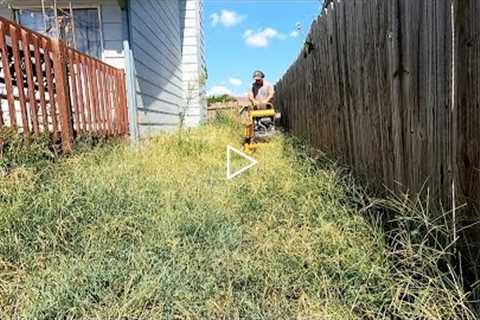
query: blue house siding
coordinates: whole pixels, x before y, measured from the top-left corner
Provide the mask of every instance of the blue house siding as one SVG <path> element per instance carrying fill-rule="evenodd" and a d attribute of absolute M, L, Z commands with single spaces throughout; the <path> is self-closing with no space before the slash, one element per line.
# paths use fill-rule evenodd
<path fill-rule="evenodd" d="M 184 98 L 182 72 L 181 68 L 182 62 L 182 57 L 180 35 L 180 10 L 178 0 L 132 0 L 129 4 L 129 20 L 130 44 L 132 52 L 136 79 L 134 85 L 137 114 L 138 133 L 143 137 L 162 130 L 174 129 L 178 124 L 181 107 Z"/>

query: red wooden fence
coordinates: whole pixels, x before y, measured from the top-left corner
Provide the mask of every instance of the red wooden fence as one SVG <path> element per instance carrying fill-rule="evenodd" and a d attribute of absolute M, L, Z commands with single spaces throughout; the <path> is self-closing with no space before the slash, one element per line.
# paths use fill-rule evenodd
<path fill-rule="evenodd" d="M 40 135 L 46 133 L 60 139 L 65 150 L 69 150 L 77 134 L 90 133 L 106 137 L 113 136 L 122 136 L 128 134 L 128 126 L 126 96 L 125 77 L 123 70 L 115 68 L 66 46 L 63 42 L 46 37 L 0 17 L 0 85 L 2 90 L 0 94 L 0 127 L 13 127 L 23 134 L 25 141 L 39 139 Z"/>

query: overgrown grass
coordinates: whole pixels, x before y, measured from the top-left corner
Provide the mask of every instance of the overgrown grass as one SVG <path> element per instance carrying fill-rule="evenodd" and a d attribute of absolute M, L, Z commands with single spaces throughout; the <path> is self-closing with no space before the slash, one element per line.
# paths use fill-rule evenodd
<path fill-rule="evenodd" d="M 64 156 L 61 146 L 60 139 L 56 138 L 51 134 L 47 135 L 42 133 L 39 138 L 32 137 L 30 142 L 26 143 L 22 134 L 18 134 L 16 130 L 12 128 L 0 128 L 0 175 L 6 175 L 13 169 L 17 169 L 20 167 L 28 168 L 34 171 L 38 171 L 53 164 Z M 118 140 L 106 139 L 100 136 L 85 134 L 77 137 L 74 146 L 73 150 L 69 153 L 74 155 L 90 151 L 93 149 L 107 147 Z"/>
<path fill-rule="evenodd" d="M 64 319 L 75 318 L 116 319 L 375 319 L 473 319 L 466 306 L 466 299 L 453 273 L 441 272 L 437 264 L 449 254 L 428 243 L 422 244 L 422 236 L 411 237 L 412 230 L 399 223 L 400 237 L 386 235 L 390 240 L 388 246 L 380 228 L 368 224 L 352 200 L 352 194 L 358 191 L 351 179 L 340 178 L 334 164 L 319 165 L 283 136 L 278 136 L 270 146 L 254 155 L 259 165 L 229 182 L 225 178 L 226 144 L 239 146 L 241 129 L 228 115 L 220 118 L 198 129 L 163 135 L 145 142 L 138 147 L 116 144 L 73 155 L 42 167 L 16 166 L 0 179 L 0 318 Z M 419 217 L 417 204 L 390 201 L 394 209 L 408 217 Z M 429 230 L 444 230 L 441 223 L 426 223 L 420 219 L 411 225 L 423 225 Z"/>

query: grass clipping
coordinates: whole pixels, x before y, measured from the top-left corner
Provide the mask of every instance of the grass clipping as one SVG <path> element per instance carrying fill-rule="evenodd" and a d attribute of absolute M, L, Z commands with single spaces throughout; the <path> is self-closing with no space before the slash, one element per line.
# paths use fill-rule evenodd
<path fill-rule="evenodd" d="M 225 180 L 226 144 L 239 147 L 241 127 L 229 117 L 220 114 L 215 121 L 194 130 L 162 135 L 144 142 L 139 148 L 118 144 L 96 148 L 91 151 L 78 153 L 41 168 L 20 165 L 0 177 L 0 318 L 71 319 L 79 318 L 98 319 L 379 319 L 387 318 L 420 319 L 466 319 L 474 317 L 465 305 L 466 297 L 452 274 L 436 270 L 436 259 L 444 259 L 435 252 L 417 255 L 419 247 L 402 247 L 401 256 L 416 268 L 413 273 L 391 265 L 392 255 L 396 258 L 396 251 L 386 246 L 382 232 L 366 223 L 352 203 L 343 179 L 339 179 L 334 165 L 319 167 L 280 134 L 267 148 L 255 153 L 259 165 L 230 181 Z M 430 259 L 428 269 L 419 269 L 416 259 Z"/>

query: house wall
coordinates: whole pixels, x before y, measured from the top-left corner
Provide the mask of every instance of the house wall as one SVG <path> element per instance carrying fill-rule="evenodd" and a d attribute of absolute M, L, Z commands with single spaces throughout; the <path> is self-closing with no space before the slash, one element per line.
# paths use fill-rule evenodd
<path fill-rule="evenodd" d="M 11 15 L 12 15 L 11 11 L 4 3 L 3 5 L 0 1 L 0 16 L 9 19 L 13 18 L 12 17 Z"/>
<path fill-rule="evenodd" d="M 180 4 L 178 0 L 152 0 L 148 1 L 132 0 L 129 3 L 129 22 L 130 44 L 132 51 L 132 60 L 134 71 L 134 95 L 129 95 L 134 99 L 133 103 L 137 111 L 138 134 L 142 137 L 147 136 L 162 130 L 172 130 L 178 126 L 179 116 L 184 99 L 182 68 L 182 57 L 180 17 Z"/>
<path fill-rule="evenodd" d="M 103 42 L 103 61 L 112 65 L 118 68 L 125 68 L 125 55 L 123 47 L 123 43 L 127 37 L 124 26 L 126 22 L 125 20 L 124 13 L 117 0 L 103 0 L 100 1 Z"/>
<path fill-rule="evenodd" d="M 199 0 L 180 0 L 181 11 L 182 47 L 182 60 L 183 82 L 183 87 L 185 94 L 184 110 L 185 114 L 185 124 L 188 126 L 197 126 L 202 120 L 206 119 L 207 111 L 204 87 L 201 83 L 202 79 L 206 76 L 203 22 L 203 1 Z"/>

